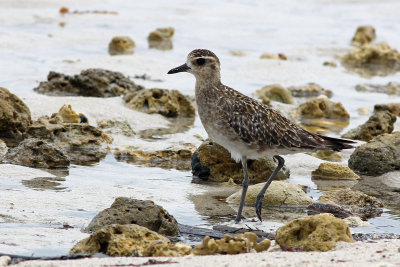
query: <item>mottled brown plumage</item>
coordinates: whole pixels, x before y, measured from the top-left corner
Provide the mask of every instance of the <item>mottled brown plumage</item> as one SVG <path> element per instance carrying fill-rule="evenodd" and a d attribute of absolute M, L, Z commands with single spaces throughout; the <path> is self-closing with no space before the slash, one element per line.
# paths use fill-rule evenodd
<path fill-rule="evenodd" d="M 203 125 L 209 137 L 230 151 L 233 159 L 242 161 L 244 174 L 243 187 L 243 193 L 236 222 L 240 220 L 245 195 L 247 190 L 248 180 L 246 160 L 270 156 L 274 156 L 279 162 L 278 166 L 257 198 L 256 208 L 257 214 L 261 221 L 261 201 L 266 189 L 276 174 L 283 165 L 284 161 L 279 155 L 316 150 L 331 150 L 338 151 L 348 148 L 352 148 L 353 141 L 328 137 L 308 132 L 296 125 L 276 111 L 258 101 L 222 84 L 220 80 L 220 62 L 218 58 L 213 52 L 203 49 L 197 49 L 189 53 L 186 63 L 169 71 L 169 74 L 186 71 L 193 74 L 196 78 L 195 92 L 199 115 Z"/>

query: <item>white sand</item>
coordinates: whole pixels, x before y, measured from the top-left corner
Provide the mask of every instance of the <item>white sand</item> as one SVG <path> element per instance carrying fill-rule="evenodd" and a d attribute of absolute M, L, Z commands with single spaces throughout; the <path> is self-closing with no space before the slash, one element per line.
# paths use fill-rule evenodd
<path fill-rule="evenodd" d="M 371 266 L 400 266 L 400 240 L 381 240 L 377 241 L 361 242 L 350 243 L 340 242 L 333 250 L 326 252 L 287 252 L 277 251 L 277 246 L 270 248 L 269 252 L 232 255 L 204 256 L 190 256 L 178 258 L 163 258 L 165 257 L 151 258 L 159 261 L 171 261 L 167 264 L 151 264 L 151 266 L 166 266 L 170 267 L 181 266 L 239 266 L 243 267 L 266 266 L 342 266 L 362 267 Z M 124 258 L 102 258 L 61 261 L 35 261 L 23 262 L 15 266 L 20 266 L 31 267 L 74 266 L 79 267 L 83 266 L 87 267 L 96 266 L 134 266 L 148 262 L 149 258 L 145 258 L 126 257 Z"/>

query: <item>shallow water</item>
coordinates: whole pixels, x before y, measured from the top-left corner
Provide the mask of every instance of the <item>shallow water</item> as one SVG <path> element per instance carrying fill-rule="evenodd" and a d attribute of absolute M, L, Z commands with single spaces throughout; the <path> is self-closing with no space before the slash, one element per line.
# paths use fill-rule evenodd
<path fill-rule="evenodd" d="M 358 25 L 371 24 L 377 29 L 377 41 L 387 41 L 392 47 L 400 49 L 400 1 L 319 0 L 251 1 L 140 1 L 105 0 L 101 1 L 67 1 L 69 10 L 99 10 L 116 11 L 119 15 L 79 14 L 60 15 L 58 10 L 66 1 L 24 1 L 2 0 L 0 4 L 0 57 L 2 66 L 0 73 L 0 86 L 7 88 L 24 100 L 31 110 L 33 119 L 56 112 L 64 103 L 72 104 L 73 109 L 87 115 L 92 125 L 102 119 L 119 117 L 127 119 L 136 132 L 150 131 L 154 128 L 167 127 L 168 121 L 160 116 L 148 116 L 123 108 L 120 98 L 100 99 L 66 97 L 53 98 L 36 94 L 32 90 L 52 70 L 73 74 L 90 67 L 100 67 L 122 72 L 130 77 L 145 74 L 158 81 L 133 79 L 148 88 L 157 87 L 175 89 L 193 96 L 194 78 L 187 74 L 165 75 L 168 70 L 183 63 L 188 52 L 196 48 L 207 48 L 215 52 L 222 61 L 222 81 L 249 96 L 266 84 L 277 83 L 287 86 L 315 82 L 333 91 L 332 100 L 342 102 L 351 115 L 350 125 L 343 132 L 365 121 L 369 115 L 359 116 L 356 110 L 360 107 L 372 108 L 375 103 L 400 102 L 400 97 L 382 94 L 357 92 L 354 87 L 358 83 L 383 83 L 400 80 L 400 73 L 383 77 L 363 78 L 347 72 L 334 57 L 351 49 L 350 40 Z M 111 154 L 95 166 L 72 166 L 57 190 L 24 186 L 23 180 L 31 180 L 37 177 L 54 177 L 51 173 L 35 171 L 25 168 L 0 172 L 0 252 L 47 256 L 66 253 L 74 243 L 88 235 L 80 232 L 99 211 L 110 206 L 116 196 L 124 196 L 152 200 L 165 208 L 182 224 L 209 226 L 216 222 L 197 212 L 190 196 L 205 193 L 210 185 L 193 183 L 191 172 L 142 167 L 116 161 Z M 163 148 L 188 142 L 198 146 L 202 141 L 193 135 L 207 136 L 197 117 L 190 130 L 176 134 L 168 134 L 157 140 L 117 137 L 113 146 L 133 145 L 146 149 Z M 369 220 L 373 226 L 354 229 L 351 231 L 400 233 L 400 212 L 387 210 L 380 217 Z M 176 29 L 172 51 L 159 51 L 147 48 L 147 34 L 156 28 L 170 26 Z M 107 53 L 107 44 L 114 35 L 130 35 L 136 43 L 135 55 L 110 57 Z M 311 197 L 317 198 L 322 193 L 311 179 L 311 165 L 304 169 L 292 169 L 290 182 L 309 185 Z M 285 53 L 289 61 L 259 60 L 261 53 Z M 253 224 L 257 227 L 271 229 L 280 225 L 266 222 Z M 237 57 L 230 54 L 231 49 L 247 52 L 247 56 Z M 327 60 L 338 62 L 338 68 L 321 66 Z M 72 225 L 72 229 L 57 229 L 64 224 Z M 64 28 L 58 25 L 64 21 Z"/>

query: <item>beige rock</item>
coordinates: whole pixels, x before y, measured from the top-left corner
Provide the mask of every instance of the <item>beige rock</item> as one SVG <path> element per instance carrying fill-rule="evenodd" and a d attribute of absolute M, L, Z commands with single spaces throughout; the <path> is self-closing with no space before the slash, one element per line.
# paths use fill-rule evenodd
<path fill-rule="evenodd" d="M 283 60 L 287 60 L 287 57 L 283 54 L 282 53 L 274 54 L 269 53 L 265 53 L 260 56 L 260 59 L 270 59 Z"/>
<path fill-rule="evenodd" d="M 325 96 L 321 95 L 321 96 L 313 98 L 304 103 L 299 106 L 299 112 L 303 118 L 323 118 L 342 121 L 348 121 L 350 116 L 343 106 L 340 102 L 334 102 L 330 100 Z"/>
<path fill-rule="evenodd" d="M 156 257 L 179 257 L 189 255 L 192 253 L 192 247 L 189 245 L 181 243 L 170 243 L 164 242 L 160 240 L 156 240 L 150 245 L 144 255 L 144 256 L 151 257 L 149 256 Z"/>
<path fill-rule="evenodd" d="M 337 218 L 330 214 L 326 213 L 293 220 L 277 230 L 276 241 L 281 247 L 288 248 L 297 248 L 306 251 L 327 251 L 335 247 L 338 241 L 350 242 L 354 242 L 354 241 L 347 223 L 341 219 Z"/>
<path fill-rule="evenodd" d="M 191 170 L 191 159 L 194 152 L 196 148 L 192 145 L 188 144 L 183 147 L 178 147 L 172 148 L 156 151 L 145 151 L 136 149 L 133 147 L 125 147 L 117 148 L 114 155 L 117 160 L 122 160 L 132 164 L 142 165 L 150 167 L 156 167 L 169 169 L 173 168 L 179 170 Z"/>
<path fill-rule="evenodd" d="M 175 218 L 171 215 L 162 207 L 149 200 L 141 200 L 124 197 L 117 197 L 111 207 L 102 211 L 95 216 L 86 228 L 87 231 L 96 231 L 106 226 L 114 224 L 129 224 L 133 223 L 147 228 L 158 233 L 171 236 L 175 236 L 179 234 L 178 228 L 178 224 Z"/>
<path fill-rule="evenodd" d="M 376 39 L 376 35 L 375 30 L 373 26 L 367 25 L 369 26 L 360 26 L 358 27 L 354 36 L 352 40 L 352 44 L 356 45 L 360 45 L 364 44 L 369 43 Z"/>
<path fill-rule="evenodd" d="M 341 136 L 344 138 L 366 141 L 369 141 L 375 137 L 381 135 L 385 133 L 390 133 L 394 130 L 394 125 L 395 124 L 397 117 L 387 110 L 377 112 L 370 117 L 365 123 L 355 128 L 350 130 Z"/>
<path fill-rule="evenodd" d="M 58 112 L 58 114 L 62 119 L 63 123 L 79 123 L 80 121 L 80 117 L 72 108 L 70 104 L 68 105 L 66 104 L 62 106 Z"/>
<path fill-rule="evenodd" d="M 14 143 L 20 141 L 22 138 L 22 136 L 26 131 L 31 123 L 31 114 L 29 109 L 22 100 L 8 90 L 4 88 L 0 87 L 0 138 L 7 142 Z"/>
<path fill-rule="evenodd" d="M 98 122 L 98 127 L 104 132 L 108 134 L 121 134 L 125 136 L 130 137 L 136 134 L 137 133 L 133 130 L 128 122 L 116 119 L 113 119 L 109 120 L 102 120 Z"/>
<path fill-rule="evenodd" d="M 312 172 L 312 176 L 315 178 L 324 179 L 352 179 L 350 178 L 356 179 L 360 179 L 360 177 L 356 174 L 348 167 L 340 164 L 332 163 L 321 163 L 317 169 Z"/>
<path fill-rule="evenodd" d="M 400 54 L 397 50 L 392 48 L 385 42 L 381 42 L 377 44 L 365 44 L 357 47 L 352 50 L 348 53 L 342 57 L 341 63 L 345 68 L 358 74 L 362 76 L 369 77 L 378 75 L 383 76 L 394 73 L 400 70 Z"/>
<path fill-rule="evenodd" d="M 193 174 L 201 178 L 211 180 L 209 181 L 226 182 L 231 179 L 238 183 L 242 183 L 243 177 L 242 167 L 241 163 L 236 163 L 231 157 L 230 153 L 224 148 L 211 140 L 207 140 L 201 144 L 192 157 L 192 170 Z M 277 165 L 272 159 L 266 158 L 265 159 L 255 160 L 248 160 L 248 172 L 251 183 L 254 183 L 266 181 L 275 169 Z M 290 171 L 285 166 L 277 175 L 276 179 L 279 180 L 285 179 L 290 176 Z"/>
<path fill-rule="evenodd" d="M 148 113 L 149 114 L 158 113 L 167 117 L 174 117 L 178 116 L 195 117 L 195 111 L 194 107 L 189 99 L 183 95 L 177 90 L 173 90 L 161 89 L 153 88 L 155 89 L 142 90 L 126 95 L 124 98 L 126 105 L 130 108 Z"/>
<path fill-rule="evenodd" d="M 149 48 L 153 48 L 161 50 L 171 50 L 173 47 L 172 42 L 172 38 L 174 34 L 174 28 L 170 27 L 166 27 L 168 28 L 159 28 L 149 34 L 148 39 L 149 44 Z"/>
<path fill-rule="evenodd" d="M 323 66 L 336 67 L 337 67 L 337 63 L 333 61 L 324 61 L 323 64 Z"/>
<path fill-rule="evenodd" d="M 69 254 L 84 253 L 90 254 L 101 253 L 111 256 L 127 256 L 146 255 L 149 247 L 154 241 L 159 240 L 163 242 L 169 243 L 169 239 L 155 232 L 143 227 L 133 224 L 126 224 L 124 225 L 113 225 L 107 226 L 97 231 L 87 238 L 79 242 L 70 250 Z"/>
<path fill-rule="evenodd" d="M 297 86 L 292 86 L 288 87 L 288 89 L 294 97 L 318 97 L 316 96 L 324 95 L 330 98 L 333 94 L 331 90 L 323 88 L 321 85 L 311 82 L 306 84 Z"/>
<path fill-rule="evenodd" d="M 385 104 L 376 104 L 374 107 L 374 112 L 376 113 L 378 112 L 387 110 L 388 111 L 394 115 L 396 116 L 400 116 L 400 103 L 389 103 Z"/>
<path fill-rule="evenodd" d="M 341 190 L 326 192 L 321 196 L 319 197 L 318 201 L 324 203 L 329 203 L 338 205 L 352 212 L 357 214 L 364 219 L 379 216 L 383 212 L 382 208 L 384 207 L 384 203 L 375 197 L 368 195 L 359 191 L 355 191 L 348 189 L 343 189 Z"/>
<path fill-rule="evenodd" d="M 392 81 L 393 82 L 389 82 L 386 84 L 369 84 L 371 83 L 357 84 L 355 87 L 357 91 L 362 92 L 369 92 L 384 93 L 390 95 L 400 95 L 400 82 L 396 82 Z"/>
<path fill-rule="evenodd" d="M 262 202 L 264 204 L 273 205 L 306 206 L 310 204 L 314 201 L 305 193 L 300 186 L 281 181 L 272 181 L 266 192 Z M 261 190 L 265 183 L 259 183 L 248 187 L 245 203 L 252 204 L 256 203 L 256 198 L 260 190 Z M 227 202 L 232 202 L 239 203 L 241 198 L 242 190 L 238 191 L 227 198 Z"/>
<path fill-rule="evenodd" d="M 203 255 L 226 254 L 235 254 L 252 252 L 253 250 L 257 252 L 266 251 L 270 247 L 271 241 L 266 239 L 258 243 L 256 234 L 251 232 L 247 232 L 242 234 L 237 234 L 234 236 L 225 235 L 225 237 L 218 240 L 211 238 L 207 236 L 203 239 L 203 243 L 195 246 L 193 250 L 193 255 Z"/>
<path fill-rule="evenodd" d="M 357 110 L 358 115 L 362 115 L 361 116 L 370 114 L 371 113 L 371 109 L 366 107 L 361 107 L 357 109 Z"/>
<path fill-rule="evenodd" d="M 243 56 L 247 56 L 247 53 L 243 51 L 236 50 L 233 50 L 229 51 L 230 54 L 234 56 L 242 57 Z"/>
<path fill-rule="evenodd" d="M 256 91 L 256 95 L 257 95 L 259 99 L 261 99 L 263 103 L 268 105 L 270 100 L 290 104 L 295 104 L 295 101 L 292 96 L 291 92 L 287 89 L 278 84 L 273 84 L 265 86 L 264 87 Z"/>
<path fill-rule="evenodd" d="M 312 157 L 313 156 L 320 159 L 328 161 L 337 162 L 341 162 L 343 159 L 342 155 L 339 152 L 326 150 L 320 150 L 315 153 L 312 153 Z"/>
<path fill-rule="evenodd" d="M 135 46 L 135 44 L 133 40 L 128 36 L 116 36 L 111 40 L 109 44 L 108 51 L 110 55 L 116 55 L 133 54 Z"/>

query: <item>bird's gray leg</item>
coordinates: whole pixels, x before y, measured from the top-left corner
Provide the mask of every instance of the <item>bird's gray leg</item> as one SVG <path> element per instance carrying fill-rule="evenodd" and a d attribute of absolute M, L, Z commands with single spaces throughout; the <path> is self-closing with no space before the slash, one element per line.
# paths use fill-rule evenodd
<path fill-rule="evenodd" d="M 275 155 L 274 158 L 278 160 L 278 165 L 274 171 L 271 175 L 266 183 L 257 196 L 255 205 L 256 213 L 260 221 L 262 221 L 261 215 L 262 201 L 262 200 L 267 189 L 277 174 L 284 165 L 284 160 L 281 156 L 277 155 Z"/>
<path fill-rule="evenodd" d="M 244 204 L 247 191 L 248 187 L 250 181 L 249 180 L 247 168 L 247 159 L 244 155 L 241 160 L 242 164 L 244 179 L 243 177 L 242 188 L 242 193 L 238 211 L 235 221 L 235 223 L 236 223 L 240 222 L 241 218 L 241 216 Z"/>

